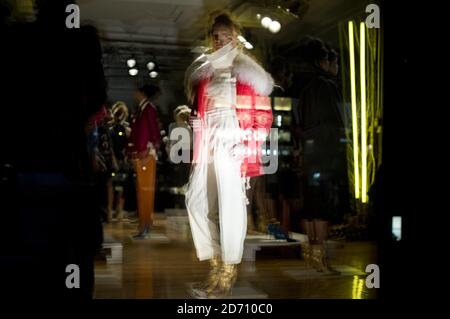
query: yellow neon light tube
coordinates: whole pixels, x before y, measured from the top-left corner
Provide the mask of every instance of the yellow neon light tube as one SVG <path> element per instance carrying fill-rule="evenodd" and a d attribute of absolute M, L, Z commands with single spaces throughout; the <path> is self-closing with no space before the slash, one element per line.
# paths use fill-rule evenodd
<path fill-rule="evenodd" d="M 358 144 L 358 126 L 356 104 L 356 90 L 355 67 L 354 44 L 354 37 L 353 22 L 349 21 L 348 25 L 349 31 L 349 42 L 350 64 L 351 95 L 352 119 L 353 145 L 354 172 L 354 176 L 355 198 L 358 199 L 359 197 L 359 162 L 358 151 L 359 153 Z"/>
<path fill-rule="evenodd" d="M 361 187 L 362 203 L 367 203 L 367 144 L 366 107 L 366 79 L 365 48 L 365 23 L 361 21 L 360 26 L 360 77 L 361 99 L 361 149 L 362 165 L 361 169 L 362 173 L 362 183 Z"/>

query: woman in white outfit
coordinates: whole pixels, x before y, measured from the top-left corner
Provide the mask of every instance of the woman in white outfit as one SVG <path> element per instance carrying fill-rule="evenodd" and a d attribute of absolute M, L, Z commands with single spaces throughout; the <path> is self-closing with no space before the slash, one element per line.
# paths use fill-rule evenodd
<path fill-rule="evenodd" d="M 249 177 L 263 174 L 260 149 L 261 141 L 251 141 L 243 137 L 243 129 L 250 132 L 262 130 L 267 137 L 272 121 L 272 115 L 269 96 L 273 87 L 273 81 L 270 75 L 257 63 L 242 51 L 238 44 L 239 27 L 227 14 L 219 14 L 214 20 L 208 32 L 213 44 L 212 53 L 202 55 L 193 62 L 186 72 L 185 89 L 194 107 L 192 122 L 194 133 L 194 151 L 193 166 L 186 195 L 186 203 L 194 242 L 199 260 L 210 260 L 211 270 L 205 282 L 195 287 L 195 291 L 201 296 L 210 298 L 226 296 L 230 293 L 237 276 L 237 266 L 241 261 L 247 225 L 245 182 Z"/>

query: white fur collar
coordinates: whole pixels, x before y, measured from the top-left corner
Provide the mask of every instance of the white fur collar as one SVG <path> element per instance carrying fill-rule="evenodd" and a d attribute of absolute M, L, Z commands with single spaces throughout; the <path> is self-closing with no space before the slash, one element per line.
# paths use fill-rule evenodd
<path fill-rule="evenodd" d="M 252 58 L 241 51 L 236 57 L 233 63 L 232 72 L 240 82 L 247 84 L 253 87 L 257 94 L 267 96 L 273 91 L 274 82 L 270 74 L 268 73 L 256 62 Z M 185 79 L 185 87 L 188 98 L 192 101 L 195 88 L 201 80 L 211 77 L 213 73 L 213 69 L 210 62 L 206 59 L 206 55 L 203 54 L 195 60 L 189 67 L 186 72 Z"/>

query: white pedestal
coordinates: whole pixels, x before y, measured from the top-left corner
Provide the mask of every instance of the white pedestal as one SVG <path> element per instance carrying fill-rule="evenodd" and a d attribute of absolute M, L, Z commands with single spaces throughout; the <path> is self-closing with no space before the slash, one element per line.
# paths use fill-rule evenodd
<path fill-rule="evenodd" d="M 106 260 L 108 264 L 121 264 L 123 261 L 123 247 L 122 243 L 116 240 L 110 236 L 106 234 L 104 236 L 104 241 L 102 247 L 106 250 L 107 250 Z"/>
<path fill-rule="evenodd" d="M 243 260 L 248 261 L 255 261 L 256 257 L 256 251 L 260 251 L 262 247 L 276 247 L 301 246 L 301 242 L 288 242 L 284 240 L 270 239 L 256 238 L 258 239 L 246 239 L 244 245 Z"/>
<path fill-rule="evenodd" d="M 222 299 L 267 299 L 268 295 L 261 291 L 255 288 L 247 281 L 237 282 L 233 288 L 231 295 L 227 297 L 223 297 Z M 188 292 L 191 297 L 195 299 L 208 299 L 200 296 L 193 288 L 194 283 L 188 283 Z"/>

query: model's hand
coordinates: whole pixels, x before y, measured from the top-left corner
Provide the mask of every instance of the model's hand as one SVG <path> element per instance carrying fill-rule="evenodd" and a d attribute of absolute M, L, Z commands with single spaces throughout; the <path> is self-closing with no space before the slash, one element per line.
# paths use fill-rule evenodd
<path fill-rule="evenodd" d="M 238 53 L 238 51 L 236 47 L 235 48 L 231 42 L 220 49 L 212 53 L 207 55 L 207 58 L 210 62 L 214 69 L 219 69 L 230 68 L 232 65 L 235 58 Z"/>

